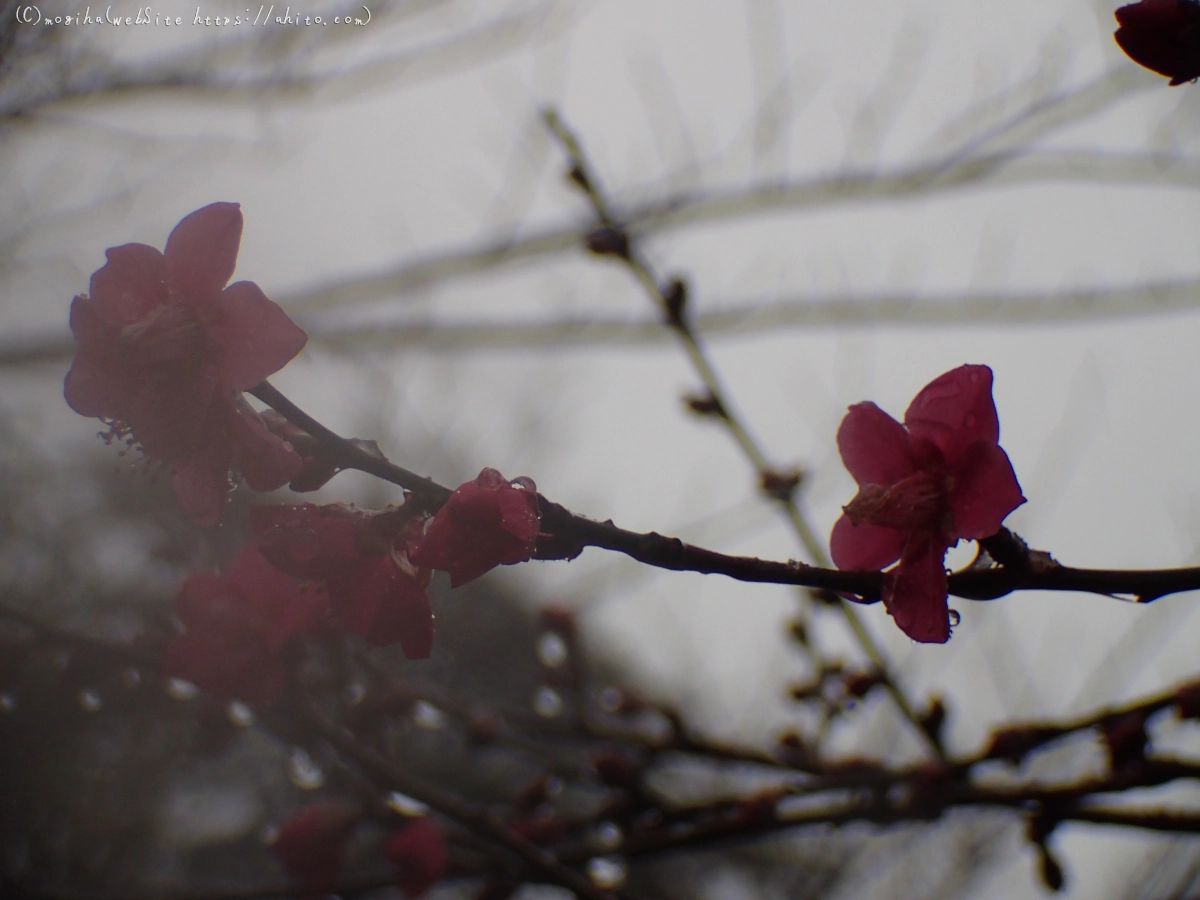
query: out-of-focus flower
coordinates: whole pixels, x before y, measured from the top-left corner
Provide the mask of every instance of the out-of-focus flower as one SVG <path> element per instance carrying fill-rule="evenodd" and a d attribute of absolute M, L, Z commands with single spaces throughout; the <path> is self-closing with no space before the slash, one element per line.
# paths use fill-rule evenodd
<path fill-rule="evenodd" d="M 497 566 L 519 563 L 530 559 L 536 546 L 540 523 L 540 517 L 536 489 L 528 478 L 509 483 L 496 469 L 485 468 L 475 480 L 461 485 L 438 512 L 409 556 L 415 564 L 448 572 L 452 587 L 457 587 L 482 575 Z"/>
<path fill-rule="evenodd" d="M 272 851 L 282 862 L 286 870 L 309 890 L 316 892 L 328 892 L 334 889 L 341 871 L 344 847 L 359 818 L 358 812 L 347 806 L 327 803 L 309 806 L 293 816 L 282 825 L 272 847 Z"/>
<path fill-rule="evenodd" d="M 182 678 L 219 697 L 244 699 L 253 702 L 271 702 L 283 693 L 287 680 L 281 652 L 291 639 L 319 628 L 328 607 L 324 593 L 304 588 L 272 566 L 255 548 L 244 551 L 226 577 L 203 574 L 190 576 L 182 586 L 176 600 L 176 612 L 187 630 L 167 644 L 160 667 L 165 676 Z"/>
<path fill-rule="evenodd" d="M 1146 68 L 1168 77 L 1172 86 L 1200 78 L 1200 0 L 1142 0 L 1117 9 L 1115 14 L 1119 27 L 1114 36 L 1121 49 L 1134 61 Z"/>
<path fill-rule="evenodd" d="M 909 405 L 903 426 L 870 401 L 852 406 L 839 428 L 837 439 L 843 462 L 861 488 L 833 529 L 830 548 L 834 563 L 843 570 L 880 570 L 899 560 L 899 565 L 884 576 L 882 600 L 902 630 L 916 641 L 944 643 L 950 636 L 945 553 L 961 539 L 981 539 L 997 533 L 1005 517 L 1025 501 L 1007 454 L 998 446 L 999 422 L 991 392 L 992 371 L 984 365 L 966 365 L 940 376 L 924 388 Z"/>
<path fill-rule="evenodd" d="M 448 860 L 447 850 L 444 838 L 439 827 L 426 816 L 411 821 L 388 839 L 385 849 L 386 858 L 400 870 L 399 884 L 409 898 L 421 897 L 444 875 Z"/>
<path fill-rule="evenodd" d="M 425 588 L 431 573 L 409 564 L 403 548 L 414 520 L 399 511 L 373 515 L 338 505 L 300 505 L 253 506 L 249 524 L 259 539 L 260 550 L 269 562 L 287 575 L 320 583 L 327 593 L 332 614 L 341 625 L 379 647 L 399 642 L 410 659 L 426 659 L 432 651 L 433 613 Z"/>
<path fill-rule="evenodd" d="M 68 403 L 76 412 L 110 422 L 113 434 L 139 446 L 146 455 L 173 467 L 173 487 L 182 511 L 199 524 L 217 525 L 227 498 L 231 468 L 241 475 L 253 490 L 274 490 L 298 475 L 302 462 L 287 443 L 270 433 L 241 394 L 283 367 L 303 348 L 307 336 L 251 281 L 227 285 L 235 267 L 243 222 L 238 204 L 216 202 L 185 217 L 170 234 L 164 253 L 144 244 L 128 244 L 106 250 L 107 264 L 92 275 L 89 294 L 75 297 L 69 318 L 78 349 L 63 390 Z"/>

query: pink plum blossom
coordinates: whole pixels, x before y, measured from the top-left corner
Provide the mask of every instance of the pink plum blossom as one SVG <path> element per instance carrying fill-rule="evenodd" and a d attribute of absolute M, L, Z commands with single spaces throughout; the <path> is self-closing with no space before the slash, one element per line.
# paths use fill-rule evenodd
<path fill-rule="evenodd" d="M 992 371 L 984 365 L 964 365 L 940 376 L 924 388 L 909 405 L 903 426 L 870 401 L 851 406 L 838 431 L 837 441 L 844 464 L 860 487 L 830 536 L 833 562 L 842 570 L 882 570 L 899 560 L 899 564 L 884 575 L 882 598 L 886 608 L 906 635 L 920 642 L 944 643 L 950 636 L 947 577 L 944 554 L 961 539 L 976 540 L 996 534 L 1006 516 L 1025 501 L 1009 459 L 998 444 L 999 422 L 991 392 Z"/>
<path fill-rule="evenodd" d="M 113 433 L 173 468 L 173 487 L 182 511 L 199 524 L 216 526 L 227 501 L 230 469 L 236 470 L 255 491 L 276 490 L 297 475 L 303 463 L 291 446 L 269 431 L 241 394 L 280 369 L 302 349 L 308 336 L 253 283 L 244 281 L 227 286 L 236 264 L 243 223 L 238 203 L 214 203 L 186 216 L 169 235 L 164 253 L 144 244 L 128 244 L 106 250 L 107 263 L 91 276 L 90 294 L 77 296 L 71 305 L 70 324 L 78 347 L 65 381 L 65 398 L 74 411 L 109 422 Z"/>

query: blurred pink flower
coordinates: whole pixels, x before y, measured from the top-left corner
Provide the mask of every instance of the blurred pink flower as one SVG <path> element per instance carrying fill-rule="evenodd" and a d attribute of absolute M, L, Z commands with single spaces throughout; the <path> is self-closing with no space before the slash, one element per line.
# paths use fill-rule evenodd
<path fill-rule="evenodd" d="M 360 818 L 358 811 L 350 807 L 332 803 L 317 803 L 309 806 L 292 816 L 281 826 L 271 849 L 283 864 L 288 873 L 301 882 L 306 889 L 320 895 L 333 891 L 341 874 L 345 844 Z"/>
<path fill-rule="evenodd" d="M 445 840 L 438 826 L 426 816 L 411 821 L 400 830 L 393 833 L 386 843 L 385 854 L 388 860 L 400 870 L 399 884 L 407 897 L 414 898 L 422 896 L 444 875 L 448 862 L 448 856 Z"/>
<path fill-rule="evenodd" d="M 321 628 L 328 606 L 326 594 L 303 588 L 269 564 L 254 547 L 243 552 L 225 577 L 203 574 L 190 576 L 182 585 L 176 600 L 176 611 L 186 631 L 172 640 L 164 650 L 160 669 L 164 676 L 182 678 L 219 697 L 269 703 L 283 694 L 287 680 L 281 651 L 291 639 Z"/>
<path fill-rule="evenodd" d="M 962 539 L 981 539 L 997 533 L 1005 517 L 1025 501 L 1008 457 L 998 444 L 999 422 L 991 393 L 992 371 L 985 365 L 964 365 L 935 379 L 912 400 L 902 426 L 870 401 L 853 405 L 839 428 L 837 439 L 843 462 L 861 488 L 833 529 L 830 548 L 834 563 L 842 570 L 881 570 L 899 560 L 899 565 L 884 576 L 882 598 L 886 608 L 906 635 L 920 642 L 944 643 L 950 637 L 947 578 L 943 560 L 948 549 Z"/>
<path fill-rule="evenodd" d="M 173 486 L 182 511 L 196 522 L 210 527 L 218 523 L 228 495 L 230 468 L 236 470 L 253 490 L 275 490 L 297 475 L 302 462 L 289 445 L 269 431 L 241 394 L 283 367 L 304 347 L 307 335 L 251 281 L 226 285 L 235 268 L 243 222 L 238 204 L 216 202 L 185 217 L 170 234 L 164 253 L 144 244 L 128 244 L 106 250 L 108 262 L 91 276 L 90 295 L 77 295 L 71 306 L 70 323 L 78 348 L 65 382 L 65 398 L 75 412 L 109 421 L 115 434 L 137 444 L 147 456 L 163 461 L 174 469 Z"/>
<path fill-rule="evenodd" d="M 321 583 L 328 594 L 332 616 L 344 627 L 379 647 L 399 643 L 409 659 L 427 659 L 432 651 L 434 621 L 431 605 L 425 588 L 432 573 L 409 564 L 403 548 L 410 532 L 421 523 L 394 513 L 370 514 L 339 505 L 252 505 L 249 526 L 259 538 L 259 549 L 269 562 L 286 575 Z M 392 533 L 399 523 L 400 533 Z"/>

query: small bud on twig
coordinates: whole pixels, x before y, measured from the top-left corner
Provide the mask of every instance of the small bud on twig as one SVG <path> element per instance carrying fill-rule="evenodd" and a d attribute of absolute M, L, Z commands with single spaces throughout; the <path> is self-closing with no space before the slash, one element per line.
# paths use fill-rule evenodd
<path fill-rule="evenodd" d="M 567 180 L 579 188 L 584 191 L 591 191 L 590 182 L 586 173 L 580 165 L 574 164 L 567 170 L 566 175 Z"/>
<path fill-rule="evenodd" d="M 589 252 L 602 256 L 614 256 L 624 259 L 630 259 L 630 241 L 628 233 L 621 228 L 605 225 L 594 230 L 587 235 L 584 240 L 585 245 Z"/>
<path fill-rule="evenodd" d="M 667 324 L 675 328 L 682 328 L 684 324 L 684 318 L 687 310 L 688 296 L 688 289 L 687 284 L 681 277 L 673 277 L 661 290 L 664 306 L 664 310 Z"/>
<path fill-rule="evenodd" d="M 791 501 L 803 478 L 803 471 L 796 466 L 785 471 L 767 469 L 760 473 L 760 488 L 763 493 L 780 502 L 786 503 Z"/>
<path fill-rule="evenodd" d="M 719 418 L 727 418 L 727 413 L 721 401 L 710 392 L 703 394 L 686 394 L 683 399 L 689 411 L 699 416 L 709 416 Z"/>

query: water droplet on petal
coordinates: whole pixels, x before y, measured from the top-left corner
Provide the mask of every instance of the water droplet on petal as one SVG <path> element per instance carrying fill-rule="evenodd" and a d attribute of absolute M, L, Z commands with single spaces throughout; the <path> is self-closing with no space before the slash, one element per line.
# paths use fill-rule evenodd
<path fill-rule="evenodd" d="M 961 615 L 957 610 L 951 609 L 949 611 L 949 618 L 951 627 L 955 627 L 959 625 L 961 621 Z"/>
<path fill-rule="evenodd" d="M 548 631 L 541 634 L 537 644 L 537 654 L 541 663 L 548 668 L 559 668 L 565 664 L 569 655 L 569 650 L 566 642 L 561 635 L 553 631 Z"/>
<path fill-rule="evenodd" d="M 95 689 L 88 688 L 80 692 L 79 699 L 80 706 L 87 712 L 95 712 L 101 709 L 103 705 L 103 701 L 99 693 Z"/>
<path fill-rule="evenodd" d="M 227 715 L 230 721 L 235 725 L 239 727 L 245 728 L 254 724 L 255 720 L 255 715 L 252 709 L 246 704 L 241 701 L 235 700 L 229 703 L 227 709 Z"/>
<path fill-rule="evenodd" d="M 345 687 L 345 698 L 347 703 L 352 706 L 358 705 L 366 697 L 366 688 L 361 682 L 352 682 Z"/>
<path fill-rule="evenodd" d="M 412 718 L 417 726 L 429 730 L 437 730 L 445 726 L 446 719 L 442 711 L 432 704 L 423 700 L 415 702 L 412 711 Z"/>
<path fill-rule="evenodd" d="M 600 851 L 611 851 L 619 847 L 624 840 L 624 836 L 619 826 L 609 820 L 598 824 L 590 836 L 591 843 Z"/>
<path fill-rule="evenodd" d="M 0 712 L 7 713 L 11 712 L 16 709 L 17 703 L 15 696 L 10 693 L 0 693 Z"/>
<path fill-rule="evenodd" d="M 303 748 L 295 747 L 290 751 L 287 766 L 289 778 L 295 785 L 303 790 L 314 790 L 324 785 L 324 776 L 321 770 Z"/>
<path fill-rule="evenodd" d="M 541 686 L 535 693 L 533 704 L 534 709 L 537 714 L 545 718 L 555 718 L 562 712 L 563 702 L 558 692 L 549 686 Z"/>
<path fill-rule="evenodd" d="M 183 679 L 175 678 L 168 678 L 165 684 L 165 690 L 168 695 L 174 699 L 182 701 L 190 701 L 198 696 L 199 690 L 196 685 Z"/>
<path fill-rule="evenodd" d="M 628 873 L 624 861 L 616 857 L 596 857 L 588 861 L 587 868 L 588 878 L 599 888 L 607 890 L 620 887 L 625 883 Z"/>
<path fill-rule="evenodd" d="M 520 476 L 511 482 L 512 486 L 535 493 L 537 492 L 536 484 L 533 480 L 527 476 Z"/>
<path fill-rule="evenodd" d="M 386 796 L 386 803 L 388 807 L 399 815 L 412 818 L 426 815 L 430 809 L 427 805 L 416 799 L 397 791 L 393 791 Z"/>

